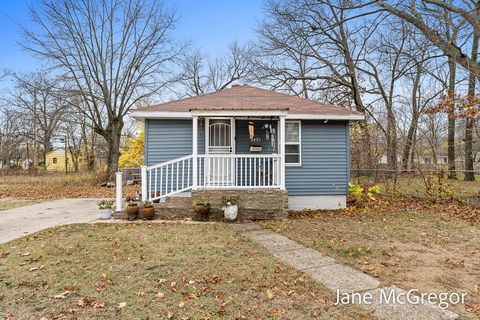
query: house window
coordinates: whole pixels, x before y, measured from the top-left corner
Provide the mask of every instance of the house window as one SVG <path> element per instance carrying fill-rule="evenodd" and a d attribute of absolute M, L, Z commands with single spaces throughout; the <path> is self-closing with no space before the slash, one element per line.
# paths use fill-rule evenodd
<path fill-rule="evenodd" d="M 56 164 L 57 163 L 57 159 L 55 156 L 52 161 L 53 161 L 53 164 Z"/>
<path fill-rule="evenodd" d="M 288 165 L 301 165 L 301 125 L 300 121 L 286 121 L 285 126 L 285 163 Z"/>

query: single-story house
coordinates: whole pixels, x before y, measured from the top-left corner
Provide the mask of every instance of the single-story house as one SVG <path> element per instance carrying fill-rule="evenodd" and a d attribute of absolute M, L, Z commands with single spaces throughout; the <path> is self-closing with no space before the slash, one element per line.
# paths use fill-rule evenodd
<path fill-rule="evenodd" d="M 350 109 L 245 85 L 234 85 L 226 90 L 140 108 L 131 113 L 133 117 L 143 122 L 145 127 L 144 156 L 145 165 L 142 169 L 142 199 L 151 201 L 164 199 L 179 193 L 190 193 L 192 197 L 205 197 L 214 198 L 233 193 L 239 194 L 245 208 L 281 207 L 283 215 L 290 209 L 332 209 L 345 207 L 349 178 L 349 121 L 364 120 L 364 115 Z"/>
<path fill-rule="evenodd" d="M 45 165 L 48 172 L 65 172 L 66 168 L 65 169 L 66 163 L 69 169 L 73 171 L 73 163 L 71 159 L 70 154 L 66 152 L 64 148 L 55 148 L 46 154 L 46 161 Z M 65 160 L 67 157 L 67 162 Z"/>

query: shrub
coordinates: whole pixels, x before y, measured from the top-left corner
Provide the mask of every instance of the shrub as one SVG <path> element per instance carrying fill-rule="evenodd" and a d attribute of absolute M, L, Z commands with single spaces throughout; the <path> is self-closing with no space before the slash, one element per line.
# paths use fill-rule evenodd
<path fill-rule="evenodd" d="M 452 202 L 455 198 L 457 190 L 446 178 L 443 172 L 439 172 L 437 173 L 424 176 L 425 189 L 425 193 L 428 199 L 433 202 L 442 202 L 440 203 Z"/>
<path fill-rule="evenodd" d="M 362 184 L 364 185 L 349 183 L 349 192 L 355 205 L 362 205 L 369 202 L 374 202 L 377 200 L 375 197 L 378 193 L 379 195 L 381 190 L 380 186 L 376 185 Z"/>

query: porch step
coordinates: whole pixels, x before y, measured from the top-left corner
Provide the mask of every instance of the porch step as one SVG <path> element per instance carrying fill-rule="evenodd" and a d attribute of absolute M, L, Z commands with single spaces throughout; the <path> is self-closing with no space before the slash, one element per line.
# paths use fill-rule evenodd
<path fill-rule="evenodd" d="M 192 208 L 192 196 L 191 192 L 183 192 L 181 193 L 166 197 L 164 202 L 154 203 L 154 206 L 158 215 L 166 217 L 175 217 L 179 216 L 186 217 L 191 217 L 195 214 Z"/>

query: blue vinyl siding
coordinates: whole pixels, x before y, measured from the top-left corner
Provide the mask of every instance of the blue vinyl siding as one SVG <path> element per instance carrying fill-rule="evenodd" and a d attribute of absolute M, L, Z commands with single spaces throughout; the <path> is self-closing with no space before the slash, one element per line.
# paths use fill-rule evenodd
<path fill-rule="evenodd" d="M 325 121 L 301 120 L 302 130 L 302 162 L 301 166 L 286 166 L 286 185 L 289 195 L 346 195 L 349 175 L 349 146 L 348 121 L 331 121 L 324 123 Z M 148 166 L 192 154 L 192 120 L 178 120 L 170 119 L 160 120 L 150 119 L 145 121 L 145 162 Z M 249 153 L 249 148 L 248 126 L 246 121 L 237 120 L 236 125 L 236 152 L 242 154 Z M 270 141 L 266 141 L 264 129 L 255 127 L 255 134 L 262 137 L 263 153 L 271 153 Z M 203 123 L 199 123 L 198 150 L 199 154 L 205 153 L 204 129 Z M 202 168 L 198 169 L 202 173 Z"/>
<path fill-rule="evenodd" d="M 302 120 L 302 134 L 301 138 L 302 160 L 301 166 L 286 166 L 286 187 L 289 195 L 343 195 L 347 193 L 348 177 L 349 173 L 348 134 L 348 123 L 330 121 L 326 123 L 322 121 L 316 121 Z"/>
<path fill-rule="evenodd" d="M 164 119 L 166 120 L 147 119 L 145 123 L 145 146 L 144 150 L 145 164 L 149 166 L 192 154 L 192 120 Z M 198 125 L 198 151 L 200 154 L 204 153 L 204 146 L 205 146 L 203 130 L 203 121 Z"/>

